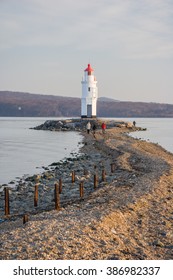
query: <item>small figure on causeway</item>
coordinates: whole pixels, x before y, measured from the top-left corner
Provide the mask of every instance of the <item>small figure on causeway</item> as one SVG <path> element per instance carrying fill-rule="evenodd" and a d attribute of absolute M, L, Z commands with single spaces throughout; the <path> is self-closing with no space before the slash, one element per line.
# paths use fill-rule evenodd
<path fill-rule="evenodd" d="M 101 126 L 103 134 L 104 132 L 105 134 L 106 127 L 106 123 L 104 121 Z"/>
<path fill-rule="evenodd" d="M 87 132 L 89 135 L 91 128 L 91 124 L 92 123 L 88 122 L 86 128 L 87 128 Z"/>

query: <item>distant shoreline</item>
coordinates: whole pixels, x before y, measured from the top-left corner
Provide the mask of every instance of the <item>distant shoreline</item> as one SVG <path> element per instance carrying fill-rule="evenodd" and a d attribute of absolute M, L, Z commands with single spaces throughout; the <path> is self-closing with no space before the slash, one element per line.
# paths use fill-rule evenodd
<path fill-rule="evenodd" d="M 80 110 L 81 106 L 81 98 L 77 97 L 67 97 L 52 95 L 34 94 L 23 92 L 4 91 L 0 91 L 0 101 L 1 105 L 0 110 L 0 116 L 9 117 L 7 116 L 20 117 L 70 117 L 77 117 L 81 114 Z M 160 103 L 152 102 L 143 102 L 121 101 L 114 100 L 103 97 L 99 102 L 99 98 L 97 103 L 98 111 L 98 116 L 102 118 L 108 117 L 113 118 L 129 118 L 127 117 L 134 118 L 144 117 L 152 118 L 150 117 L 159 118 L 173 118 L 173 104 Z"/>

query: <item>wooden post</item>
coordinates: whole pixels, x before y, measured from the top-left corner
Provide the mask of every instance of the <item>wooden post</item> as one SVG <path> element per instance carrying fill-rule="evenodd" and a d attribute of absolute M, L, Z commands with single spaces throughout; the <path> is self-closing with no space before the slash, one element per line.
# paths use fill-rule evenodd
<path fill-rule="evenodd" d="M 85 168 L 84 170 L 84 174 L 85 176 L 89 173 L 88 172 Z"/>
<path fill-rule="evenodd" d="M 75 181 L 75 171 L 72 171 L 72 183 L 76 182 Z"/>
<path fill-rule="evenodd" d="M 84 194 L 84 185 L 82 181 L 79 185 L 80 193 L 80 198 L 82 198 Z"/>
<path fill-rule="evenodd" d="M 55 210 L 60 210 L 60 198 L 59 191 L 59 187 L 58 183 L 55 183 Z"/>
<path fill-rule="evenodd" d="M 62 179 L 60 177 L 59 182 L 59 194 L 63 193 L 62 192 Z"/>
<path fill-rule="evenodd" d="M 34 196 L 34 207 L 37 207 L 38 205 L 38 184 L 35 185 Z"/>
<path fill-rule="evenodd" d="M 23 217 L 23 224 L 27 223 L 28 221 L 28 215 L 26 213 Z"/>
<path fill-rule="evenodd" d="M 97 174 L 94 174 L 94 188 L 96 188 L 98 184 L 98 178 Z"/>
<path fill-rule="evenodd" d="M 113 163 L 111 163 L 111 172 L 113 173 L 115 169 L 115 164 Z"/>
<path fill-rule="evenodd" d="M 9 215 L 10 214 L 9 199 L 9 190 L 6 186 L 4 190 L 5 192 L 5 215 Z"/>
<path fill-rule="evenodd" d="M 106 177 L 106 173 L 104 169 L 102 171 L 102 181 L 105 181 Z"/>

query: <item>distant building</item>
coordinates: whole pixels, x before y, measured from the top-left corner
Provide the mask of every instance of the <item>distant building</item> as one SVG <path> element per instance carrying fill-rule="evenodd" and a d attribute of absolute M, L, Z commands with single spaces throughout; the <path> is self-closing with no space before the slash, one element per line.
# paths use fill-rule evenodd
<path fill-rule="evenodd" d="M 97 103 L 98 93 L 97 82 L 96 78 L 93 74 L 93 71 L 95 70 L 92 69 L 90 64 L 88 64 L 88 66 L 84 71 L 84 76 L 81 83 L 82 83 L 82 89 L 81 108 L 81 117 L 84 118 L 93 118 L 97 116 Z"/>

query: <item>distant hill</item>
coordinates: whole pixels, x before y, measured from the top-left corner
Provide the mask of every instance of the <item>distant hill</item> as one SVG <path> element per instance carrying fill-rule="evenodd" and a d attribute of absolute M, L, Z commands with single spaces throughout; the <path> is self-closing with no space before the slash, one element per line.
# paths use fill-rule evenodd
<path fill-rule="evenodd" d="M 110 98 L 104 97 L 100 97 L 99 96 L 98 101 L 109 102 L 119 102 L 121 101 Z"/>
<path fill-rule="evenodd" d="M 24 117 L 76 117 L 80 116 L 81 105 L 80 104 L 81 101 L 80 98 L 76 98 L 57 96 L 26 93 L 22 92 L 0 91 L 0 116 L 2 117 L 8 116 L 15 117 L 19 116 Z M 171 104 L 152 103 L 138 102 L 124 102 L 111 99 L 104 97 L 98 100 L 97 112 L 98 117 L 164 117 L 173 117 L 173 105 Z"/>

